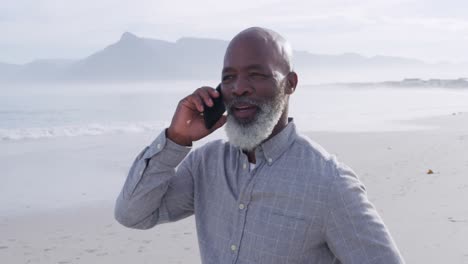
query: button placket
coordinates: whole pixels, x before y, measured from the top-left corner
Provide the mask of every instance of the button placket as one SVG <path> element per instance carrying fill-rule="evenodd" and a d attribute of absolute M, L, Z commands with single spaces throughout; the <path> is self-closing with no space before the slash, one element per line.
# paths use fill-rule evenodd
<path fill-rule="evenodd" d="M 247 183 L 245 187 L 241 192 L 238 201 L 238 208 L 239 212 L 238 216 L 239 222 L 238 221 L 239 229 L 239 234 L 237 234 L 235 240 L 232 240 L 233 244 L 231 244 L 231 253 L 235 253 L 235 258 L 234 262 L 235 264 L 240 254 L 239 248 L 241 244 L 244 235 L 247 213 L 250 201 L 251 201 L 252 194 L 256 179 L 255 177 L 259 171 L 259 169 L 263 166 L 262 162 L 257 161 L 257 165 L 254 170 L 247 172 L 251 176 Z M 234 251 L 232 248 L 233 245 L 237 248 Z M 244 164 L 248 165 L 245 162 Z"/>

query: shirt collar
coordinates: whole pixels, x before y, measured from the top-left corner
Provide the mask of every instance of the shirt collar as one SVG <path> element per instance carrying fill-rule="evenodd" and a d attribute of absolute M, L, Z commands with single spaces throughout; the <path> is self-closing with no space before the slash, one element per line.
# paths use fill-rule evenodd
<path fill-rule="evenodd" d="M 296 128 L 292 118 L 288 118 L 288 123 L 286 127 L 277 134 L 268 140 L 264 142 L 256 149 L 255 154 L 257 159 L 261 157 L 264 158 L 268 165 L 272 165 L 287 149 L 294 141 L 297 135 Z"/>

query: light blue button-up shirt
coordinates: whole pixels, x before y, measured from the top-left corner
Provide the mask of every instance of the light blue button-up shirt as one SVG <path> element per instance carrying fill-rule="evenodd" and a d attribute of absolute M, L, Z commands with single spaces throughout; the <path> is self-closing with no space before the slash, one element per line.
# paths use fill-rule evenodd
<path fill-rule="evenodd" d="M 195 214 L 197 232 L 202 263 L 206 264 L 243 263 L 266 263 L 270 264 L 289 263 L 354 263 L 358 264 L 373 263 L 404 263 L 402 258 L 389 233 L 374 207 L 367 199 L 365 189 L 352 170 L 340 163 L 317 144 L 298 134 L 292 121 L 280 133 L 262 144 L 255 150 L 256 166 L 250 171 L 247 156 L 239 149 L 221 140 L 214 141 L 194 150 L 177 144 L 166 138 L 163 131 L 154 142 L 140 153 L 132 166 L 122 191 L 117 200 L 114 217 L 123 225 L 134 228 L 146 229 L 165 222 L 175 221 Z"/>

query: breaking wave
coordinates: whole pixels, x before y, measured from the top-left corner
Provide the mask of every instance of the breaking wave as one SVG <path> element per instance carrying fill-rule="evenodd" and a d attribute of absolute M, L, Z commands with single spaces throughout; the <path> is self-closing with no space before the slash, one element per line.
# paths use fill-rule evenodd
<path fill-rule="evenodd" d="M 125 123 L 103 124 L 96 123 L 78 126 L 70 125 L 72 126 L 37 127 L 29 128 L 1 129 L 0 127 L 0 140 L 4 141 L 30 139 L 38 139 L 62 137 L 87 136 L 97 136 L 109 134 L 139 133 L 157 131 L 169 125 L 169 124 L 161 122 L 162 123 L 148 122 L 143 122 L 139 123 Z"/>

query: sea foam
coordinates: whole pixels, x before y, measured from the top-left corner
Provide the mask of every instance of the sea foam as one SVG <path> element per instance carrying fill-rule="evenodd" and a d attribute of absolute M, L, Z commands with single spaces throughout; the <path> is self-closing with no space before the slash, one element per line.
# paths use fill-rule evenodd
<path fill-rule="evenodd" d="M 142 122 L 138 123 L 115 123 L 105 124 L 95 123 L 78 126 L 64 126 L 42 127 L 21 128 L 9 129 L 0 129 L 0 140 L 5 141 L 14 140 L 37 139 L 63 137 L 86 136 L 97 136 L 109 134 L 136 133 L 157 131 L 169 125 L 165 122 Z"/>

